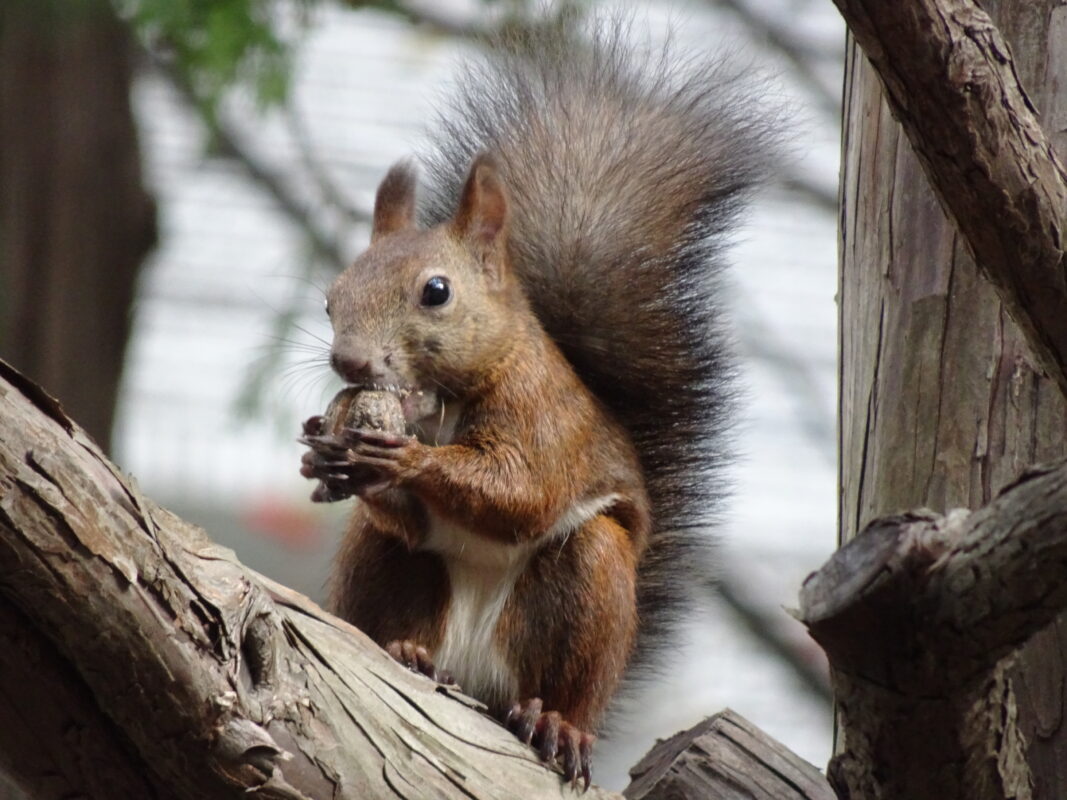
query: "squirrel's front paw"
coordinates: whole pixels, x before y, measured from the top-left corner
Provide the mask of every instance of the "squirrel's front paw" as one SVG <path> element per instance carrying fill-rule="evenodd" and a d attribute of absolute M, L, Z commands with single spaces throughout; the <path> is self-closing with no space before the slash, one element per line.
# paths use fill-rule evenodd
<path fill-rule="evenodd" d="M 346 457 L 351 469 L 360 474 L 368 476 L 357 489 L 357 494 L 371 494 L 382 489 L 395 486 L 417 470 L 416 463 L 425 446 L 412 436 L 394 434 L 368 429 L 345 429 L 339 437 L 346 447 Z"/>
<path fill-rule="evenodd" d="M 304 436 L 299 440 L 311 449 L 302 456 L 300 473 L 306 478 L 318 479 L 321 483 L 311 495 L 314 501 L 332 501 L 354 495 L 367 495 L 395 485 L 411 472 L 423 445 L 416 438 L 367 429 L 344 429 L 337 435 L 322 433 L 319 418 L 313 417 L 304 424 Z"/>
<path fill-rule="evenodd" d="M 520 740 L 536 748 L 542 761 L 549 763 L 562 756 L 564 779 L 576 784 L 579 774 L 584 781 L 584 789 L 588 790 L 591 780 L 591 755 L 596 736 L 580 730 L 564 720 L 558 712 L 542 712 L 543 702 L 538 698 L 532 698 L 524 702 L 515 704 L 506 717 L 505 724 Z"/>

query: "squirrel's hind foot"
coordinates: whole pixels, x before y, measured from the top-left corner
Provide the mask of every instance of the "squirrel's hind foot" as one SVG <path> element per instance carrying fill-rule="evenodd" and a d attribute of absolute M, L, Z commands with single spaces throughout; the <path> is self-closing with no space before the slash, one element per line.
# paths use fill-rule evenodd
<path fill-rule="evenodd" d="M 438 670 L 435 666 L 426 648 L 410 640 L 395 640 L 390 642 L 385 646 L 385 650 L 398 662 L 409 669 L 425 676 L 438 683 L 445 685 L 455 685 L 455 682 L 449 672 Z"/>
<path fill-rule="evenodd" d="M 521 741 L 534 747 L 542 761 L 550 763 L 562 757 L 564 780 L 576 784 L 580 774 L 584 782 L 584 789 L 588 790 L 591 780 L 591 764 L 592 748 L 597 736 L 580 730 L 564 720 L 557 711 L 542 712 L 543 704 L 541 698 L 533 698 L 515 704 L 506 716 L 505 724 Z"/>

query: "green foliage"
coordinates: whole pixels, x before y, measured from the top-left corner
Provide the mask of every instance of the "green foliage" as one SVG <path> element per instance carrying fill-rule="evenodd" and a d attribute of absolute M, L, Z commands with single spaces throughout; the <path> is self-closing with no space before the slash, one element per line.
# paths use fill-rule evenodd
<path fill-rule="evenodd" d="M 287 26 L 295 32 L 302 26 L 304 13 L 313 0 L 300 0 L 296 3 L 277 0 L 114 0 L 119 13 L 128 20 L 143 44 L 153 52 L 166 56 L 211 117 L 226 88 L 239 84 L 253 87 L 260 102 L 267 105 L 285 100 L 291 62 L 291 44 L 281 33 Z"/>

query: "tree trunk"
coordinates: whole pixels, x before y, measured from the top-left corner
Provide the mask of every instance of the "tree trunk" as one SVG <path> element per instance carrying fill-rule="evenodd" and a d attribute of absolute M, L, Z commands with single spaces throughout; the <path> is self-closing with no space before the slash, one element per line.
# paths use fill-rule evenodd
<path fill-rule="evenodd" d="M 1067 403 L 1055 383 L 1040 372 L 1021 331 L 977 268 L 955 225 L 945 215 L 909 143 L 890 114 L 879 80 L 855 42 L 850 41 L 846 68 L 841 237 L 840 321 L 841 385 L 841 489 L 839 511 L 841 540 L 848 541 L 874 517 L 922 506 L 940 511 L 984 505 L 1027 465 L 1067 456 Z M 1005 709 L 1016 703 L 1036 798 L 1060 798 L 1067 792 L 1067 728 L 1063 698 L 1067 688 L 1067 626 L 1061 618 L 1025 646 L 1006 684 Z M 1010 45 L 1019 77 L 1040 114 L 1044 130 L 1061 157 L 1067 154 L 1067 7 L 1059 0 L 983 2 Z M 1062 276 L 1049 289 L 1062 291 Z"/>
<path fill-rule="evenodd" d="M 155 240 L 154 204 L 143 187 L 137 138 L 130 105 L 131 63 L 126 31 L 115 17 L 108 0 L 4 0 L 0 12 L 0 353 L 54 393 L 105 449 L 109 445 L 114 408 L 130 324 L 130 310 L 138 268 Z"/>

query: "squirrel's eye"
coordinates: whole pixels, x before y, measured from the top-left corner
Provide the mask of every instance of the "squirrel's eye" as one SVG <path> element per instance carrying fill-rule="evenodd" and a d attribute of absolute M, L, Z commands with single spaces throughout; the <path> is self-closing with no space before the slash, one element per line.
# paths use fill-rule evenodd
<path fill-rule="evenodd" d="M 434 276 L 429 279 L 424 286 L 421 297 L 421 304 L 428 307 L 441 306 L 448 302 L 452 294 L 448 281 L 444 276 Z"/>
<path fill-rule="evenodd" d="M 324 306 L 325 312 L 328 318 L 330 315 L 330 307 L 329 300 L 327 297 L 324 301 Z"/>

